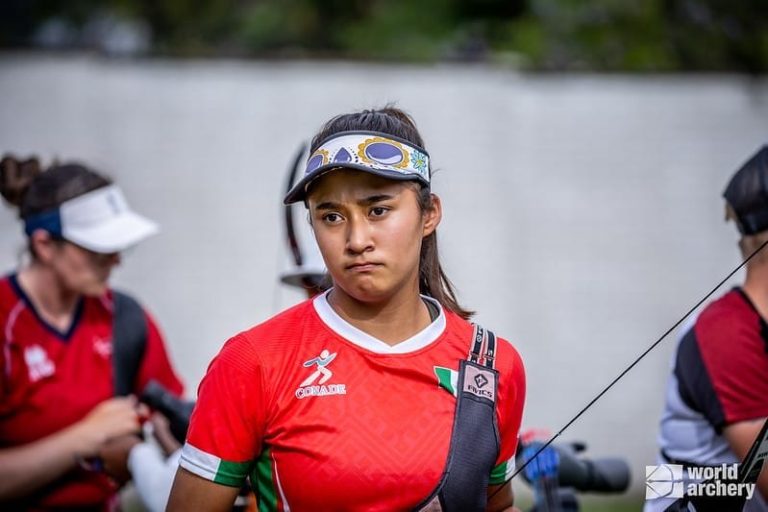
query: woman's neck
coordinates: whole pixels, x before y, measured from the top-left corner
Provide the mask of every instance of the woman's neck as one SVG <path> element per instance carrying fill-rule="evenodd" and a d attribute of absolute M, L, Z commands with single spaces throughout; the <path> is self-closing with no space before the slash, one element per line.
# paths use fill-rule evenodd
<path fill-rule="evenodd" d="M 395 345 L 410 338 L 427 327 L 431 322 L 429 311 L 418 291 L 418 285 L 400 291 L 386 301 L 371 303 L 358 301 L 339 288 L 334 288 L 328 296 L 328 302 L 336 313 L 353 326 L 391 346 Z"/>
<path fill-rule="evenodd" d="M 60 330 L 65 331 L 71 324 L 80 295 L 64 287 L 52 270 L 38 263 L 33 262 L 30 266 L 23 269 L 18 273 L 18 283 L 34 306 L 38 313 L 46 322 Z"/>
<path fill-rule="evenodd" d="M 768 263 L 760 262 L 748 267 L 745 282 L 742 288 L 762 318 L 768 320 Z"/>

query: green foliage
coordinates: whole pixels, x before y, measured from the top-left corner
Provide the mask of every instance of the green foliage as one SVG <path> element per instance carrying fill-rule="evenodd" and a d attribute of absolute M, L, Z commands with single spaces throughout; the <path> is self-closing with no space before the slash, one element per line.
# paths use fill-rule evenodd
<path fill-rule="evenodd" d="M 768 71 L 768 3 L 763 0 L 648 0 L 633 2 L 621 0 L 356 0 L 70 0 L 8 0 L 0 4 L 0 45 L 7 47 L 25 45 L 40 24 L 54 17 L 82 27 L 95 12 L 144 21 L 152 28 L 154 52 L 164 55 L 332 56 L 342 58 L 429 61 L 445 59 L 472 60 L 492 60 L 505 55 L 529 68 L 543 70 L 587 70 L 661 72 L 684 70 L 731 70 L 759 74 Z"/>
<path fill-rule="evenodd" d="M 370 2 L 363 15 L 339 28 L 335 33 L 335 41 L 340 49 L 345 49 L 355 57 L 361 58 L 365 57 L 381 59 L 430 60 L 440 57 L 441 50 L 450 39 L 454 31 L 454 19 L 451 0 L 423 0 L 416 2 L 405 0 Z"/>
<path fill-rule="evenodd" d="M 586 2 L 571 2 L 548 0 L 534 2 L 530 13 L 510 25 L 510 47 L 517 48 L 528 56 L 538 68 L 555 70 L 570 69 L 587 69 L 649 71 L 666 71 L 672 68 L 661 24 L 655 22 L 660 18 L 658 1 L 624 2 L 609 0 Z"/>

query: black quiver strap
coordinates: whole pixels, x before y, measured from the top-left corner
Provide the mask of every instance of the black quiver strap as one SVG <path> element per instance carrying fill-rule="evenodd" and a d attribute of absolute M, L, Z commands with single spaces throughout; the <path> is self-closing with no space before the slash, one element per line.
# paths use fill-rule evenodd
<path fill-rule="evenodd" d="M 422 512 L 483 512 L 486 508 L 489 477 L 499 453 L 500 443 L 495 411 L 498 380 L 498 373 L 494 368 L 496 348 L 496 336 L 492 333 L 475 324 L 469 359 L 460 361 L 457 390 L 457 399 L 452 434 L 446 466 L 437 489 L 414 510 Z"/>
<path fill-rule="evenodd" d="M 141 362 L 143 358 L 147 339 L 147 326 L 144 311 L 135 299 L 122 293 L 113 290 L 113 332 L 112 336 L 113 344 L 113 363 L 114 391 L 116 396 L 126 396 L 134 392 L 137 377 Z"/>

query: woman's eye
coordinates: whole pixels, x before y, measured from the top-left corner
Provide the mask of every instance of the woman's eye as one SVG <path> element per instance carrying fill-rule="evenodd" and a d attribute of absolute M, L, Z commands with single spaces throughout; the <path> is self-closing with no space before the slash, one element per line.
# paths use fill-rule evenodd
<path fill-rule="evenodd" d="M 371 209 L 371 214 L 376 217 L 384 215 L 388 210 L 388 208 L 382 207 L 375 207 Z"/>
<path fill-rule="evenodd" d="M 323 220 L 327 222 L 332 223 L 338 222 L 341 218 L 340 214 L 334 213 L 329 213 L 324 216 L 323 215 Z"/>

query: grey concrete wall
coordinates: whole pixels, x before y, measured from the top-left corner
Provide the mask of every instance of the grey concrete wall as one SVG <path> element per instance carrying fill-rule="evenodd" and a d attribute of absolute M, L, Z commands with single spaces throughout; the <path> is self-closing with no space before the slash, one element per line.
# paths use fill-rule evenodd
<path fill-rule="evenodd" d="M 466 305 L 479 311 L 478 319 L 515 343 L 526 361 L 529 388 L 524 425 L 558 429 L 739 262 L 734 228 L 724 223 L 720 195 L 729 176 L 768 136 L 768 84 L 733 76 L 597 76 L 527 75 L 479 67 L 378 66 L 322 62 L 155 61 L 115 62 L 80 56 L 63 58 L 0 55 L 0 150 L 64 159 L 79 158 L 113 175 L 122 186 L 136 209 L 161 222 L 163 233 L 127 254 L 114 282 L 138 294 L 156 315 L 166 333 L 174 361 L 192 392 L 211 358 L 229 335 L 263 320 L 301 296 L 278 285 L 275 277 L 285 260 L 279 202 L 286 166 L 298 144 L 332 114 L 393 101 L 416 116 L 437 170 L 433 189 L 443 197 L 445 214 L 439 237 L 447 270 Z M 655 350 L 562 437 L 589 441 L 593 455 L 624 454 L 630 459 L 640 487 L 645 465 L 654 462 L 656 429 L 674 338 Z M 0 267 L 11 270 L 24 243 L 12 211 L 0 213 Z"/>

